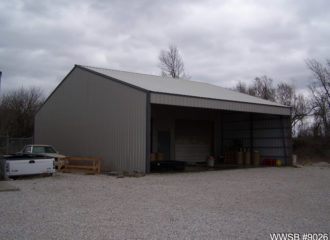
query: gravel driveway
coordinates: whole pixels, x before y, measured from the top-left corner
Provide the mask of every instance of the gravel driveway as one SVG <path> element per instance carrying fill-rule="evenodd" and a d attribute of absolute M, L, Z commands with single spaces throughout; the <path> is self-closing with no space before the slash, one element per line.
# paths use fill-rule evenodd
<path fill-rule="evenodd" d="M 330 232 L 330 167 L 315 167 L 289 168 L 266 168 L 167 174 L 153 174 L 138 178 L 119 178 L 103 175 L 60 174 L 52 177 L 38 178 L 10 181 L 11 184 L 20 188 L 19 192 L 0 192 L 0 239 L 194 239 L 270 239 L 269 233 L 296 232 L 305 233 Z"/>

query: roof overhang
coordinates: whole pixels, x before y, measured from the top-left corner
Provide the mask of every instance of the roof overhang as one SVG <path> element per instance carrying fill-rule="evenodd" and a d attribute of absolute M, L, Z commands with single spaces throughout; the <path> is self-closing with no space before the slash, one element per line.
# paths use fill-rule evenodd
<path fill-rule="evenodd" d="M 268 114 L 283 115 L 290 115 L 291 111 L 290 107 L 275 106 L 259 104 L 240 102 L 222 100 L 202 98 L 196 97 L 168 94 L 161 93 L 151 92 L 150 103 L 155 104 L 159 104 L 176 106 L 193 107 L 201 108 L 214 109 L 233 111 L 248 112 Z"/>

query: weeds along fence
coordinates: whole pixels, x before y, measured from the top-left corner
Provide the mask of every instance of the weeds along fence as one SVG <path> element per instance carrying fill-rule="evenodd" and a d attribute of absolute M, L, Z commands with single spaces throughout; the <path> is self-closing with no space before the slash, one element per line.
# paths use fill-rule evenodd
<path fill-rule="evenodd" d="M 14 138 L 7 136 L 0 135 L 0 155 L 8 154 L 12 154 L 22 150 L 23 147 L 28 144 L 33 144 L 33 137 L 23 138 Z"/>

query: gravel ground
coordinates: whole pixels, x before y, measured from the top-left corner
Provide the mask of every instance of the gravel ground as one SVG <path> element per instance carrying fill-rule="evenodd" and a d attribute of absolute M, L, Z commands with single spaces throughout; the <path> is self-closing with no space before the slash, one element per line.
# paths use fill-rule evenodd
<path fill-rule="evenodd" d="M 153 174 L 138 178 L 120 178 L 104 175 L 61 174 L 52 177 L 36 178 L 12 181 L 10 183 L 20 188 L 19 192 L 0 192 L 0 239 L 194 239 L 270 239 L 269 233 L 290 232 L 309 233 L 322 232 L 330 232 L 330 167 L 315 167 L 297 168 L 266 168 L 167 174 Z"/>

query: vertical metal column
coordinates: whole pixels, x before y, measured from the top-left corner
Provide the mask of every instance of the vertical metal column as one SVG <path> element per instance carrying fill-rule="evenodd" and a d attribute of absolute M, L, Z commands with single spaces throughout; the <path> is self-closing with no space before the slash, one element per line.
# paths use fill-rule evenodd
<path fill-rule="evenodd" d="M 288 119 L 288 128 L 289 132 L 288 137 L 288 147 L 290 152 L 289 157 L 290 155 L 289 161 L 289 165 L 292 166 L 293 156 L 293 149 L 292 132 L 292 107 L 290 110 L 290 117 Z"/>
<path fill-rule="evenodd" d="M 220 132 L 221 136 L 221 147 L 220 152 L 221 150 L 221 155 L 225 156 L 224 155 L 224 119 L 223 121 L 224 112 L 221 112 L 220 121 L 222 122 L 220 123 L 221 125 L 220 129 L 221 128 Z"/>
<path fill-rule="evenodd" d="M 253 124 L 253 113 L 250 113 L 250 158 L 252 162 L 253 160 L 254 144 L 254 139 L 253 130 L 254 132 L 253 127 L 254 129 Z"/>
<path fill-rule="evenodd" d="M 283 121 L 283 117 L 281 114 L 280 118 L 280 122 L 282 130 L 282 138 L 283 148 L 284 154 L 285 164 L 283 165 L 288 165 L 288 155 L 287 150 L 288 150 L 286 146 L 285 131 L 285 127 Z"/>
<path fill-rule="evenodd" d="M 150 96 L 150 92 L 147 93 L 146 102 L 146 169 L 146 173 L 149 173 L 150 171 L 150 156 L 151 144 L 150 137 L 151 129 L 150 131 L 151 123 L 151 111 Z"/>

